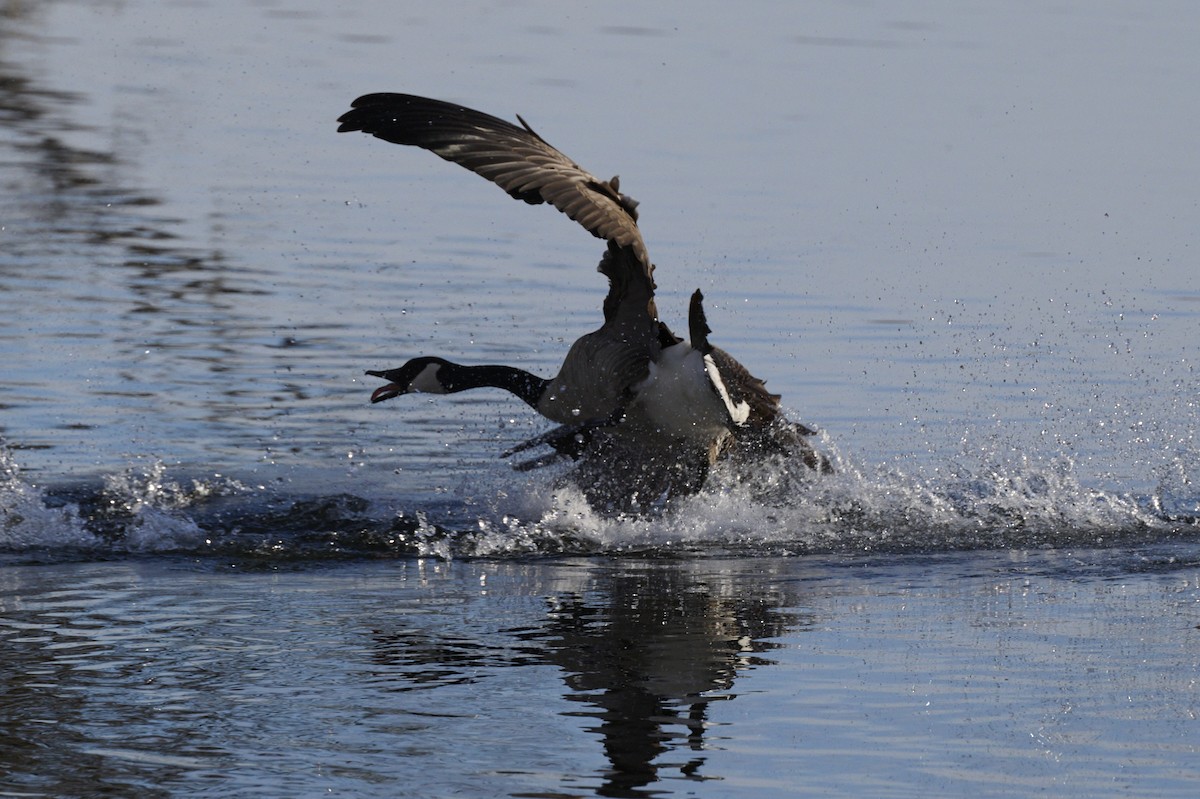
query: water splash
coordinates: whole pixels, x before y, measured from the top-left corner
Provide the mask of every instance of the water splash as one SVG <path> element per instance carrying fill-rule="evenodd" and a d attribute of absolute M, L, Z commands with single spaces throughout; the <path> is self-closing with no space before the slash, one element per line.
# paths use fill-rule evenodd
<path fill-rule="evenodd" d="M 1182 490 L 1191 484 L 1183 477 L 1147 498 L 1090 486 L 1082 482 L 1072 458 L 1063 455 L 1042 459 L 1018 453 L 1005 461 L 994 457 L 971 463 L 961 460 L 923 468 L 865 464 L 834 453 L 836 474 L 816 476 L 800 464 L 777 460 L 764 463 L 750 476 L 717 471 L 704 492 L 674 503 L 667 513 L 640 517 L 612 517 L 596 513 L 577 490 L 567 487 L 529 494 L 513 502 L 497 503 L 495 517 L 479 520 L 475 529 L 438 528 L 413 539 L 418 554 L 436 556 L 502 557 L 532 553 L 593 552 L 696 554 L 738 553 L 784 555 L 820 553 L 937 552 L 984 549 L 1129 546 L 1177 538 L 1196 540 L 1196 516 L 1164 511 L 1166 507 L 1195 507 L 1195 495 Z"/>
<path fill-rule="evenodd" d="M 208 534 L 189 514 L 189 509 L 216 497 L 243 494 L 247 489 L 241 484 L 218 475 L 208 480 L 194 479 L 183 483 L 167 478 L 165 465 L 160 461 L 154 461 L 144 467 L 132 467 L 119 474 L 106 476 L 97 509 L 107 524 L 118 523 L 120 533 L 118 537 L 128 551 L 137 553 L 193 551 L 212 542 Z"/>
<path fill-rule="evenodd" d="M 18 466 L 10 451 L 0 445 L 0 551 L 32 551 L 58 548 L 91 549 L 99 545 L 98 539 L 87 530 L 75 507 L 49 502 L 44 491 L 23 479 Z"/>
<path fill-rule="evenodd" d="M 269 490 L 220 475 L 188 479 L 172 478 L 160 461 L 104 477 L 98 485 L 47 491 L 24 481 L 10 453 L 0 451 L 0 550 L 74 556 L 173 553 L 279 559 L 357 557 L 514 557 L 606 553 L 695 556 L 729 553 L 781 556 L 820 553 L 909 552 L 930 553 L 967 550 L 1130 546 L 1167 540 L 1197 541 L 1197 495 L 1186 463 L 1164 471 L 1156 491 L 1146 497 L 1089 486 L 1082 480 L 1071 457 L 991 456 L 924 465 L 862 463 L 829 448 L 837 473 L 817 476 L 801 464 L 778 459 L 762 463 L 749 475 L 717 469 L 703 493 L 676 501 L 659 513 L 639 517 L 602 515 L 593 510 L 577 490 L 531 479 L 522 490 L 496 488 L 490 501 L 475 486 L 470 503 L 448 499 L 440 503 L 348 494 L 288 495 L 286 482 Z"/>
<path fill-rule="evenodd" d="M 236 482 L 218 476 L 207 481 L 193 480 L 186 484 L 166 478 L 166 465 L 156 461 L 147 466 L 131 467 L 118 474 L 103 477 L 100 488 L 88 485 L 62 487 L 51 491 L 26 480 L 10 451 L 0 446 L 0 552 L 38 553 L 45 557 L 77 557 L 92 554 L 190 552 L 211 543 L 211 537 L 189 513 L 192 508 L 215 497 L 239 494 L 245 489 Z"/>

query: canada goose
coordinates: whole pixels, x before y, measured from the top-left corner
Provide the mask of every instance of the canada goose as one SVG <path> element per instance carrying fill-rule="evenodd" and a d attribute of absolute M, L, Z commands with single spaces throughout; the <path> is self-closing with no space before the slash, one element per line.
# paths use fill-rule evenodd
<path fill-rule="evenodd" d="M 495 183 L 515 198 L 531 204 L 549 203 L 608 244 L 598 268 L 609 280 L 609 290 L 603 304 L 604 324 L 573 343 L 556 377 L 545 379 L 508 365 L 466 366 L 426 355 L 395 369 L 366 372 L 389 382 L 372 393 L 372 403 L 410 392 L 449 393 L 492 386 L 509 391 L 560 426 L 504 454 L 548 444 L 556 452 L 523 465 L 540 465 L 563 455 L 583 459 L 574 476 L 591 500 L 620 506 L 645 505 L 662 496 L 698 491 L 710 467 L 725 451 L 787 451 L 798 454 L 811 469 L 828 470 L 828 462 L 815 454 L 803 439 L 814 431 L 783 419 L 779 399 L 729 354 L 711 344 L 699 289 L 691 297 L 688 322 L 689 342 L 675 335 L 658 319 L 652 266 L 637 223 L 637 202 L 621 192 L 618 178 L 600 181 L 540 137 L 519 115 L 520 126 L 455 104 L 405 94 L 379 93 L 360 96 L 339 119 L 339 132 L 361 131 L 392 143 L 420 146 Z"/>

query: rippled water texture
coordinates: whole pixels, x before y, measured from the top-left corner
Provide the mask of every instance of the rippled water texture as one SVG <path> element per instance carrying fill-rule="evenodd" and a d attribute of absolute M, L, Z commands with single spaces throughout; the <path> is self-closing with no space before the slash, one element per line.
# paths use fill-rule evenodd
<path fill-rule="evenodd" d="M 130 2 L 7 3 L 0 17 L 0 795 L 686 796 L 1194 795 L 1200 605 L 1196 350 L 1200 334 L 1197 8 L 1188 3 L 1064 2 L 1051 7 L 813 3 L 647 8 L 639 5 Z M 546 472 L 515 473 L 498 453 L 547 427 L 517 401 L 488 392 L 367 403 L 375 381 L 362 374 L 424 353 L 553 373 L 571 341 L 600 320 L 600 243 L 550 209 L 528 206 L 429 154 L 334 130 L 350 99 L 369 91 L 413 91 L 527 121 L 549 141 L 638 199 L 665 319 L 681 328 L 689 294 L 703 288 L 714 339 L 780 392 L 792 418 L 814 426 L 838 473 L 817 479 L 793 462 L 764 462 L 749 481 L 718 472 L 705 492 L 646 519 L 602 518 Z"/>
<path fill-rule="evenodd" d="M 1013 794 L 1190 796 L 1196 781 L 1196 568 L 1181 569 L 1170 550 L 1141 553 L 1135 577 L 1128 557 L 1093 550 L 1072 554 L 973 554 L 852 563 L 818 558 L 564 559 L 548 561 L 388 561 L 282 569 L 251 565 L 215 567 L 168 559 L 29 567 L 7 573 L 0 595 L 3 616 L 5 789 L 12 795 L 524 796 L 1007 795 Z"/>

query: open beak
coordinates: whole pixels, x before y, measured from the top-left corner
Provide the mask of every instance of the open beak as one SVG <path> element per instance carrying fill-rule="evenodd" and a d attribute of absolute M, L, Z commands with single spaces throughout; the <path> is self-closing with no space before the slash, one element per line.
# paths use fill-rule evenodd
<path fill-rule="evenodd" d="M 405 393 L 403 387 L 395 383 L 390 383 L 376 389 L 372 394 L 370 399 L 371 403 L 376 403 L 387 400 Z"/>

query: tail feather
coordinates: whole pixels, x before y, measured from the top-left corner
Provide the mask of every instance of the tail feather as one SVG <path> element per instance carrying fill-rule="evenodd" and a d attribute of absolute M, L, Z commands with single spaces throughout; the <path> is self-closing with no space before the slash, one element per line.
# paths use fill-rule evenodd
<path fill-rule="evenodd" d="M 711 330 L 707 323 L 703 305 L 703 296 L 701 290 L 697 289 L 692 295 L 689 308 L 689 335 L 691 347 L 705 355 L 711 354 L 713 347 L 707 340 Z"/>

